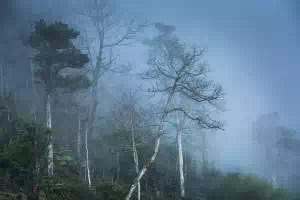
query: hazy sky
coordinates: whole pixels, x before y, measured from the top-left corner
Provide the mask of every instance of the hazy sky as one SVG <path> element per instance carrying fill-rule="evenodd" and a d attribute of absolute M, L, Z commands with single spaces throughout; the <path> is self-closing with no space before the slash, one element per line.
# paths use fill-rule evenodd
<path fill-rule="evenodd" d="M 252 113 L 262 113 L 268 111 L 279 111 L 283 118 L 291 118 L 292 122 L 288 122 L 293 126 L 297 126 L 297 117 L 300 116 L 300 107 L 298 108 L 297 103 L 300 99 L 295 87 L 298 85 L 299 45 L 299 38 L 297 38 L 296 25 L 297 21 L 296 10 L 296 2 L 290 1 L 269 0 L 265 1 L 254 0 L 250 1 L 231 0 L 227 1 L 214 0 L 206 1 L 202 0 L 198 1 L 167 1 L 169 0 L 161 1 L 156 0 L 148 1 L 131 0 L 128 6 L 135 11 L 146 16 L 152 21 L 162 21 L 168 24 L 176 25 L 177 29 L 176 33 L 183 39 L 191 43 L 205 44 L 209 50 L 207 59 L 217 77 L 216 79 L 223 83 L 224 87 L 228 94 L 228 109 L 234 111 L 238 111 L 243 113 L 244 117 L 237 116 L 240 120 L 250 117 L 254 120 L 256 116 Z"/>
<path fill-rule="evenodd" d="M 226 132 L 218 134 L 216 141 L 219 148 L 220 156 L 224 160 L 229 159 L 226 155 L 230 155 L 230 159 L 239 160 L 252 152 L 248 139 L 247 131 L 252 122 L 257 119 L 259 115 L 264 113 L 278 111 L 284 124 L 300 131 L 300 124 L 298 120 L 300 116 L 300 92 L 298 88 L 300 84 L 300 65 L 300 42 L 299 38 L 300 2 L 296 0 L 194 0 L 120 0 L 119 8 L 129 15 L 134 14 L 140 17 L 146 17 L 153 22 L 162 22 L 173 25 L 177 28 L 176 33 L 181 39 L 190 43 L 202 44 L 209 49 L 206 59 L 213 70 L 212 77 L 223 85 L 226 93 L 227 109 L 224 118 L 227 122 Z M 43 12 L 52 13 L 47 7 L 55 4 L 60 5 L 52 8 L 53 12 L 68 13 L 63 9 L 68 7 L 68 12 L 72 10 L 73 6 L 68 4 L 71 0 L 61 1 L 32 0 L 33 4 L 18 4 L 21 11 L 25 6 L 27 11 L 35 13 Z M 123 51 L 123 60 L 131 61 L 136 67 L 141 68 L 145 67 L 146 57 L 146 49 L 140 45 Z"/>
<path fill-rule="evenodd" d="M 181 1 L 167 0 L 163 1 L 159 0 L 144 1 L 136 0 L 129 0 L 127 5 L 123 5 L 138 15 L 146 16 L 152 21 L 161 21 L 176 26 L 176 34 L 189 43 L 203 44 L 209 48 L 207 60 L 211 66 L 215 80 L 222 83 L 227 94 L 226 98 L 227 102 L 225 117 L 228 125 L 225 133 L 219 133 L 216 141 L 219 146 L 220 158 L 225 160 L 230 158 L 233 162 L 251 154 L 252 150 L 248 135 L 251 122 L 257 119 L 260 114 L 277 111 L 280 113 L 283 124 L 300 130 L 300 125 L 297 121 L 300 117 L 300 91 L 298 91 L 300 67 L 299 25 L 299 1 L 292 1 L 268 0 L 264 1 L 258 0 L 245 1 L 237 0 L 224 1 L 220 0 L 191 0 Z M 252 163 L 243 163 L 247 165 Z"/>

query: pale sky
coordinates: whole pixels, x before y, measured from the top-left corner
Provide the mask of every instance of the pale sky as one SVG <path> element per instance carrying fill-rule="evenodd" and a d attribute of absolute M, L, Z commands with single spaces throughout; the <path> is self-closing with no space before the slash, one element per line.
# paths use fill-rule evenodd
<path fill-rule="evenodd" d="M 152 22 L 162 22 L 176 27 L 176 35 L 188 43 L 203 45 L 208 48 L 207 61 L 211 65 L 212 72 L 211 77 L 217 82 L 222 84 L 226 93 L 226 111 L 223 116 L 227 124 L 226 131 L 218 133 L 214 142 L 214 147 L 220 160 L 225 161 L 230 159 L 239 164 L 251 165 L 251 156 L 253 150 L 249 141 L 250 124 L 261 114 L 277 111 L 280 115 L 282 123 L 292 128 L 300 130 L 299 120 L 300 116 L 300 94 L 299 90 L 300 80 L 299 76 L 300 72 L 300 42 L 299 38 L 300 2 L 296 0 L 196 0 L 129 0 L 123 1 L 119 0 L 118 7 L 125 15 L 135 15 L 139 17 L 146 17 Z M 71 12 L 75 4 L 72 0 L 60 1 L 49 1 L 31 0 L 32 3 L 19 4 L 20 14 L 27 12 L 38 13 L 56 16 Z M 129 61 L 133 63 L 136 70 L 146 67 L 147 52 L 145 47 L 141 45 L 127 49 L 123 49 L 121 60 L 125 62 Z M 132 85 L 136 83 L 133 78 L 127 79 L 123 78 L 122 83 Z M 155 29 L 149 29 L 149 35 L 155 35 Z M 54 11 L 46 7 L 56 5 Z M 245 159 L 248 155 L 249 159 Z"/>

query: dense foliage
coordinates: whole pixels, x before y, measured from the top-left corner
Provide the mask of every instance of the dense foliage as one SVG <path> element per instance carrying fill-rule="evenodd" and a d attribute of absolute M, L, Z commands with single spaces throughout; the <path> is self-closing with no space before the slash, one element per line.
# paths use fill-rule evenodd
<path fill-rule="evenodd" d="M 35 75 L 38 79 L 37 82 L 44 84 L 46 92 L 50 94 L 54 92 L 59 88 L 66 88 L 71 91 L 75 91 L 79 88 L 85 88 L 89 87 L 90 83 L 89 79 L 84 75 L 79 74 L 74 77 L 70 76 L 63 77 L 61 73 L 65 68 L 83 69 L 85 64 L 89 62 L 88 56 L 75 47 L 71 40 L 78 38 L 79 32 L 69 27 L 68 25 L 61 22 L 56 22 L 53 24 L 47 24 L 43 19 L 35 23 L 35 29 L 30 36 L 28 42 L 31 48 L 35 49 L 36 53 L 33 59 L 34 63 L 39 67 L 35 71 Z"/>
<path fill-rule="evenodd" d="M 1 172 L 1 180 L 6 180 L 5 186 L 2 191 L 9 191 L 0 195 L 11 195 L 12 199 L 20 193 L 30 194 L 30 186 L 37 157 L 41 163 L 47 163 L 42 161 L 46 154 L 45 148 L 47 145 L 47 134 L 51 134 L 49 130 L 39 123 L 26 122 L 24 119 L 18 118 L 15 120 L 1 122 L 1 150 L 0 154 Z M 240 199 L 247 200 L 255 199 L 268 200 L 284 200 L 288 198 L 286 191 L 282 189 L 274 189 L 271 184 L 251 176 L 244 176 L 240 174 L 223 174 L 215 170 L 207 168 L 199 174 L 193 172 L 193 166 L 188 166 L 187 190 L 190 195 L 185 199 L 196 199 L 202 196 L 206 196 L 208 200 Z M 80 185 L 77 179 L 76 168 L 74 174 L 70 173 L 73 165 L 77 163 L 67 162 L 68 159 L 61 159 L 59 166 L 61 171 L 69 174 L 66 176 L 60 175 L 57 180 L 48 182 L 46 178 L 43 178 L 42 196 L 52 200 L 68 199 L 72 200 L 89 199 L 100 199 L 115 200 L 124 198 L 128 189 L 128 185 L 134 176 L 133 171 L 132 159 L 129 152 L 122 152 L 119 162 L 121 163 L 122 168 L 116 182 L 103 184 L 99 183 L 94 186 L 92 190 L 83 185 Z M 165 144 L 162 150 L 162 156 L 163 160 L 158 160 L 157 164 L 151 168 L 150 172 L 142 183 L 143 186 L 142 199 L 176 199 L 178 189 L 176 182 L 176 160 L 172 160 L 176 151 L 173 146 Z M 108 145 L 117 146 L 119 140 L 112 140 L 111 137 L 119 138 L 120 131 L 108 137 L 104 137 Z M 125 136 L 121 141 L 128 143 Z M 39 144 L 35 149 L 35 140 Z M 94 158 L 97 166 L 97 157 Z M 123 137 L 127 134 L 123 132 Z M 166 167 L 166 162 L 170 163 Z M 42 165 L 39 166 L 43 169 Z M 172 157 L 172 151 L 174 152 Z M 102 158 L 103 160 L 108 158 Z"/>

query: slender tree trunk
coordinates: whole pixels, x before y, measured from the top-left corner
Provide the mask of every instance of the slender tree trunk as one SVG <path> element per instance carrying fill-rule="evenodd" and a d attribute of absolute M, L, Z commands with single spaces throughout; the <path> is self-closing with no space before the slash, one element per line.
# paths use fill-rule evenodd
<path fill-rule="evenodd" d="M 185 162 L 184 168 L 184 172 L 185 182 L 186 182 L 188 174 L 188 170 L 190 165 L 190 161 L 187 156 L 187 152 L 185 149 L 184 154 L 184 164 Z"/>
<path fill-rule="evenodd" d="M 182 139 L 182 130 L 183 120 L 180 119 L 180 116 L 178 112 L 176 114 L 176 129 L 177 135 L 176 139 L 177 141 L 178 159 L 178 169 L 179 173 L 180 191 L 180 195 L 181 197 L 185 197 L 185 189 L 184 182 L 185 184 L 184 173 L 184 169 L 183 164 L 184 166 L 183 157 Z M 178 100 L 175 97 L 174 101 Z M 176 105 L 176 102 L 175 103 Z"/>
<path fill-rule="evenodd" d="M 131 196 L 132 198 L 133 193 L 137 187 L 138 184 L 150 166 L 155 160 L 157 156 L 159 150 L 161 137 L 163 135 L 162 132 L 163 132 L 162 127 L 163 127 L 162 125 L 167 115 L 167 114 L 166 110 L 169 105 L 174 97 L 175 89 L 176 84 L 174 83 L 170 94 L 168 97 L 167 102 L 164 108 L 164 112 L 161 118 L 160 122 L 161 124 L 159 132 L 160 130 L 160 132 L 157 137 L 155 143 L 154 153 L 139 172 L 136 178 L 135 179 L 133 184 L 132 184 L 126 197 L 125 200 L 130 200 Z"/>
<path fill-rule="evenodd" d="M 49 136 L 48 153 L 48 174 L 49 176 L 53 176 L 54 169 L 53 154 L 53 136 L 51 135 Z M 52 128 L 52 124 L 51 107 L 51 95 L 48 93 L 46 97 L 46 124 L 47 128 L 51 129 Z"/>
<path fill-rule="evenodd" d="M 134 118 L 134 114 L 132 111 L 131 116 L 131 132 L 132 144 L 133 156 L 135 165 L 135 169 L 137 174 L 139 173 L 139 162 L 138 155 L 136 147 L 135 138 L 134 123 L 135 123 Z M 140 182 L 139 180 L 137 184 L 138 200 L 140 200 Z"/>
<path fill-rule="evenodd" d="M 182 141 L 182 133 L 180 125 L 178 113 L 177 114 L 177 139 L 178 157 L 179 171 L 180 185 L 181 197 L 185 197 L 184 177 L 183 166 L 183 158 Z"/>
<path fill-rule="evenodd" d="M 77 111 L 78 117 L 78 126 L 77 141 L 77 154 L 79 161 L 81 157 L 81 120 L 79 107 Z"/>
<path fill-rule="evenodd" d="M 85 132 L 85 143 L 86 159 L 86 169 L 88 184 L 89 187 L 91 187 L 91 180 L 90 173 L 89 158 L 89 154 L 87 138 L 88 132 L 88 125 Z"/>
<path fill-rule="evenodd" d="M 97 100 L 97 87 L 96 89 L 97 84 L 95 82 L 94 85 L 92 89 L 92 101 L 90 105 L 88 120 L 86 125 L 85 136 L 85 151 L 86 155 L 85 164 L 85 170 L 86 176 L 85 180 L 87 179 L 89 187 L 91 186 L 90 170 L 89 161 L 88 141 L 87 139 L 88 135 L 93 133 L 93 126 L 97 108 L 98 103 Z"/>
<path fill-rule="evenodd" d="M 93 81 L 92 90 L 91 92 L 92 98 L 90 106 L 89 115 L 88 122 L 89 120 L 88 129 L 88 133 L 92 134 L 93 130 L 93 126 L 97 111 L 98 104 L 98 100 L 97 97 L 98 91 L 97 89 L 99 80 L 101 76 L 101 68 L 103 64 L 103 51 L 104 39 L 104 35 L 103 35 L 99 33 L 98 38 L 100 43 L 99 48 L 98 56 L 97 57 L 96 66 L 93 72 Z"/>
<path fill-rule="evenodd" d="M 130 200 L 131 196 L 132 198 L 133 193 L 137 187 L 138 185 L 138 184 L 150 166 L 155 160 L 157 156 L 159 150 L 160 144 L 160 140 L 161 140 L 160 136 L 156 138 L 155 147 L 153 155 L 151 157 L 139 172 L 138 176 L 135 179 L 133 184 L 132 184 L 126 197 L 125 200 Z"/>

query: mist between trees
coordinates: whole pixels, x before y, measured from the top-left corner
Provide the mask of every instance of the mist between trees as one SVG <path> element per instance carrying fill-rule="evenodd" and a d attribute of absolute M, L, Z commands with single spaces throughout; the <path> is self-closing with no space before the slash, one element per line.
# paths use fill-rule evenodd
<path fill-rule="evenodd" d="M 210 134 L 221 134 L 226 128 L 226 120 L 219 115 L 226 110 L 226 95 L 218 80 L 211 79 L 209 66 L 205 59 L 207 49 L 197 45 L 185 43 L 184 39 L 177 36 L 175 26 L 133 18 L 120 18 L 117 10 L 111 2 L 94 0 L 83 3 L 81 9 L 74 11 L 72 19 L 66 18 L 53 19 L 46 16 L 32 16 L 25 19 L 19 27 L 2 33 L 2 40 L 8 41 L 1 47 L 1 137 L 0 160 L 1 170 L 0 199 L 109 199 L 250 199 L 287 199 L 292 198 L 286 189 L 294 191 L 298 181 L 287 178 L 289 174 L 295 173 L 297 167 L 281 170 L 288 166 L 299 166 L 297 156 L 299 141 L 292 130 L 277 124 L 279 119 L 277 113 L 263 116 L 253 124 L 253 145 L 262 153 L 260 162 L 263 166 L 258 178 L 254 176 L 242 175 L 239 170 L 234 173 L 227 173 L 217 169 L 209 155 L 209 142 Z M 118 54 L 139 44 L 147 53 L 144 67 L 121 63 Z M 150 38 L 145 36 L 148 30 L 155 30 L 156 34 Z M 14 90 L 10 86 L 15 79 L 19 87 Z"/>

